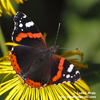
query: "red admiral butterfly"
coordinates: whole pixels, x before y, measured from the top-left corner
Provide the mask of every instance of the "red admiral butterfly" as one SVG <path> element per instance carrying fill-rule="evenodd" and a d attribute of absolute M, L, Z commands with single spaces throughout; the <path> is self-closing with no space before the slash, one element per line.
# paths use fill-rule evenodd
<path fill-rule="evenodd" d="M 73 64 L 72 64 L 64 58 L 56 54 L 55 53 L 58 47 L 59 46 L 53 46 L 49 48 L 48 48 L 46 43 L 41 33 L 37 27 L 24 13 L 18 12 L 17 13 L 14 18 L 14 24 L 15 22 L 14 30 L 11 37 L 13 42 L 20 44 L 20 45 L 14 47 L 13 46 L 10 54 L 10 58 L 11 64 L 17 75 L 18 74 L 24 81 L 24 82 L 33 88 L 39 88 L 45 86 L 49 84 L 57 84 L 65 82 L 69 82 L 73 83 L 80 79 L 80 75 L 79 71 L 75 68 Z"/>

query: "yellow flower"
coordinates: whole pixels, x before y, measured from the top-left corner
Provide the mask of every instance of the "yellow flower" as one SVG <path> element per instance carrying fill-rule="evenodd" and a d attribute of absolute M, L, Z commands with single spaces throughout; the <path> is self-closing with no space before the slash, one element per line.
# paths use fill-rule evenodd
<path fill-rule="evenodd" d="M 11 12 L 10 14 L 11 11 L 15 16 L 16 13 L 10 1 L 11 0 L 0 0 L 0 18 L 2 16 L 1 12 L 2 14 L 2 7 L 3 7 L 6 13 L 11 16 Z M 19 5 L 19 3 L 23 3 L 23 0 L 15 0 L 17 4 L 18 3 Z M 28 0 L 24 0 L 26 1 Z"/>
<path fill-rule="evenodd" d="M 25 100 L 23 99 L 28 100 L 89 100 L 89 96 L 87 92 L 90 92 L 90 89 L 88 85 L 81 79 L 80 79 L 76 82 L 73 84 L 72 84 L 68 82 L 63 83 L 58 85 L 49 85 L 39 89 L 36 89 L 32 88 L 25 84 L 21 77 L 17 75 L 16 74 L 12 67 L 11 66 L 10 62 L 8 58 L 9 58 L 9 52 L 11 51 L 7 52 L 1 59 L 0 57 L 0 74 L 5 74 L 5 76 L 2 80 L 1 84 L 0 85 L 0 95 L 1 95 L 10 90 L 10 92 L 6 98 L 5 100 L 14 100 L 12 99 L 17 100 Z M 77 54 L 81 56 L 82 58 L 82 53 L 78 51 L 70 51 L 72 52 L 67 52 L 66 55 L 61 55 L 66 57 L 71 56 Z M 10 75 L 14 75 L 13 78 L 6 81 L 4 80 Z M 19 44 L 11 43 L 10 42 L 5 44 L 8 45 L 16 46 Z M 77 61 L 74 59 L 72 59 L 72 62 L 77 63 L 75 64 L 79 66 L 79 62 L 75 62 Z M 87 67 L 87 64 L 86 66 L 81 64 L 80 64 L 81 66 L 79 67 L 85 67 L 83 66 Z M 79 93 L 77 92 L 81 92 L 81 94 Z"/>

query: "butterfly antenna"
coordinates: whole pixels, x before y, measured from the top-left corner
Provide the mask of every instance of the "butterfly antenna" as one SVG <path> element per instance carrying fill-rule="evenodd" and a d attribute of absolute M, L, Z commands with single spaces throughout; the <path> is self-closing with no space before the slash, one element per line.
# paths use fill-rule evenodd
<path fill-rule="evenodd" d="M 60 49 L 70 49 L 77 50 L 81 50 L 78 48 L 57 48 Z"/>
<path fill-rule="evenodd" d="M 60 28 L 61 22 L 60 24 L 59 22 L 58 27 L 57 33 L 55 41 L 54 46 L 56 45 L 58 35 Z"/>

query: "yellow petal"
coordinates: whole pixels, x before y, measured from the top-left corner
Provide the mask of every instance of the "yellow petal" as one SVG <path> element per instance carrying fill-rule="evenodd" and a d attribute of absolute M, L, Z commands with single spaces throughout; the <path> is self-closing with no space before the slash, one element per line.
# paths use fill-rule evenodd
<path fill-rule="evenodd" d="M 43 88 L 44 90 L 46 100 L 48 100 L 49 96 L 48 98 L 48 92 L 46 87 Z"/>
<path fill-rule="evenodd" d="M 1 4 L 0 2 L 0 13 L 2 13 L 2 9 Z"/>
<path fill-rule="evenodd" d="M 85 82 L 81 79 L 79 80 L 75 83 L 73 84 L 77 84 L 85 90 L 89 92 L 91 91 L 89 87 L 86 82 Z"/>
<path fill-rule="evenodd" d="M 41 96 L 42 100 L 46 100 L 47 99 L 46 96 L 45 87 L 40 89 L 41 93 Z"/>
<path fill-rule="evenodd" d="M 39 100 L 40 99 L 39 96 L 39 91 L 40 90 L 36 89 L 36 99 Z"/>
<path fill-rule="evenodd" d="M 6 74 L 8 75 L 4 75 L 6 76 L 2 79 L 1 84 L 4 80 L 4 79 L 10 75 L 10 73 Z"/>
<path fill-rule="evenodd" d="M 15 86 L 19 83 L 18 78 L 13 78 L 15 79 L 12 79 L 8 81 L 4 82 L 0 84 L 0 95 L 1 95 Z"/>
<path fill-rule="evenodd" d="M 46 38 L 47 34 L 45 33 L 43 33 L 43 36 L 46 41 Z"/>
<path fill-rule="evenodd" d="M 4 62 L 0 62 L 1 65 L 11 65 L 10 61 L 2 61 Z"/>
<path fill-rule="evenodd" d="M 0 65 L 0 74 L 15 74 L 15 72 L 11 66 L 4 65 Z"/>
<path fill-rule="evenodd" d="M 4 9 L 7 9 L 5 0 L 1 0 L 1 3 Z"/>
<path fill-rule="evenodd" d="M 80 63 L 80 62 L 74 60 L 76 59 L 68 59 L 69 62 L 73 64 L 73 65 L 78 67 L 81 68 L 88 68 L 88 67 L 87 63 L 86 65 Z"/>
<path fill-rule="evenodd" d="M 36 93 L 35 95 L 35 89 L 32 89 L 32 99 L 30 100 L 35 100 Z"/>
<path fill-rule="evenodd" d="M 20 3 L 24 3 L 23 0 L 15 0 L 17 4 L 18 3 L 19 4 Z"/>
<path fill-rule="evenodd" d="M 14 43 L 12 42 L 8 42 L 3 45 L 6 45 L 13 46 L 17 46 L 21 44 Z"/>
<path fill-rule="evenodd" d="M 10 1 L 8 0 L 6 0 L 6 6 L 8 11 L 10 12 Z"/>
<path fill-rule="evenodd" d="M 25 99 L 24 97 L 25 100 L 30 100 L 28 99 L 29 93 L 29 88 L 31 87 L 27 87 L 26 91 L 24 95 L 25 95 Z"/>
<path fill-rule="evenodd" d="M 75 83 L 74 84 L 75 87 L 83 93 L 81 94 L 83 94 L 89 97 L 89 95 L 85 92 L 88 91 L 90 92 L 90 89 L 88 85 L 81 79 L 79 80 Z"/>
<path fill-rule="evenodd" d="M 15 16 L 16 13 L 10 1 L 8 0 L 7 1 L 7 7 L 9 11 L 10 12 L 11 11 Z"/>
<path fill-rule="evenodd" d="M 46 86 L 48 87 L 46 88 L 45 89 L 49 95 L 48 95 L 51 100 L 56 100 L 56 99 L 50 86 Z"/>
<path fill-rule="evenodd" d="M 32 92 L 31 94 L 32 91 L 30 90 L 32 90 L 29 86 L 29 94 L 28 92 L 29 96 L 28 94 L 28 100 L 31 100 Z"/>
<path fill-rule="evenodd" d="M 26 84 L 22 84 L 24 85 L 23 89 L 24 87 L 22 95 L 20 99 L 20 100 L 24 100 L 26 91 L 27 89 L 27 85 Z"/>
<path fill-rule="evenodd" d="M 83 59 L 83 53 L 77 50 L 72 50 L 72 51 L 62 54 L 59 56 L 65 57 L 69 57 L 75 55 L 79 55 L 81 58 L 81 62 Z"/>
<path fill-rule="evenodd" d="M 10 100 L 18 100 L 22 94 L 23 86 L 20 82 L 19 84 L 18 84 L 13 88 L 9 94 L 9 96 L 7 96 L 6 100 L 12 99 Z"/>

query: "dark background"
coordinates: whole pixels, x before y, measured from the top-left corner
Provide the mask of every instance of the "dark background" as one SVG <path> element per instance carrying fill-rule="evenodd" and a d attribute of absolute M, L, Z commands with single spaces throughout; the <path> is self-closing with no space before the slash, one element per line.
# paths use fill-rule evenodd
<path fill-rule="evenodd" d="M 60 21 L 61 25 L 59 35 L 57 41 L 57 45 L 61 46 L 59 47 L 70 48 L 80 48 L 80 51 L 84 53 L 83 62 L 81 62 L 87 64 L 90 66 L 86 69 L 83 69 L 83 68 L 80 70 L 82 78 L 90 87 L 92 92 L 96 92 L 96 96 L 97 98 L 92 100 L 99 100 L 100 86 L 100 1 L 98 0 L 27 0 L 29 1 L 25 1 L 24 4 L 19 4 L 19 5 L 14 2 L 12 2 L 13 5 L 16 11 L 19 11 L 25 13 L 29 18 L 33 20 L 43 34 L 45 31 L 47 34 L 46 43 L 47 41 L 48 47 L 54 45 L 55 40 L 57 32 L 57 28 Z M 0 19 L 0 24 L 2 32 L 6 42 L 11 42 L 11 34 L 13 30 L 14 25 L 13 20 L 13 15 L 11 16 L 8 15 L 3 12 L 3 14 L 1 18 Z M 58 50 L 57 53 L 60 54 L 73 50 L 71 49 L 69 50 Z M 2 57 L 3 56 L 2 49 L 1 47 L 0 49 L 0 57 Z M 10 50 L 11 48 L 9 45 L 8 49 Z M 6 94 L 1 97 L 5 97 Z"/>

